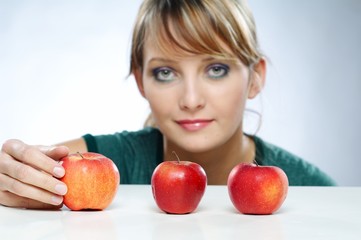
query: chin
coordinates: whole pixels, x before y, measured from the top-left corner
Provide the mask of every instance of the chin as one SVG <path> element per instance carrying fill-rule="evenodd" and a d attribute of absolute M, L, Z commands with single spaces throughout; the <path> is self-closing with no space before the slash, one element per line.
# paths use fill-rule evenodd
<path fill-rule="evenodd" d="M 213 147 L 207 146 L 200 146 L 190 145 L 192 146 L 186 145 L 188 146 L 179 146 L 183 149 L 188 152 L 193 153 L 204 153 L 209 151 L 213 149 Z"/>
<path fill-rule="evenodd" d="M 226 134 L 224 130 L 210 126 L 206 129 L 204 129 L 197 131 L 186 131 L 182 129 L 172 127 L 160 126 L 160 129 L 165 137 L 166 137 L 166 141 L 170 141 L 174 145 L 188 152 L 197 153 L 203 153 L 220 147 L 228 141 L 230 137 Z"/>
<path fill-rule="evenodd" d="M 175 139 L 171 141 L 174 142 L 172 143 L 188 152 L 197 153 L 201 153 L 209 151 L 216 148 L 222 144 L 219 140 L 215 141 L 214 138 L 210 137 L 206 137 L 204 135 L 200 136 L 191 136 L 183 137 L 177 136 L 179 137 Z"/>

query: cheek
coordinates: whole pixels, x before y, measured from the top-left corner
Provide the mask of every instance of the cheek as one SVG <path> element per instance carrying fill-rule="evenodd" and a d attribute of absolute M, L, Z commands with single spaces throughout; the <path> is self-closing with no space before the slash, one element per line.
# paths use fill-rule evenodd
<path fill-rule="evenodd" d="M 234 84 L 233 86 L 228 87 L 224 89 L 218 89 L 218 94 L 220 94 L 216 99 L 218 99 L 215 104 L 217 104 L 217 111 L 222 112 L 225 118 L 229 120 L 233 119 L 237 121 L 240 121 L 243 117 L 243 112 L 245 107 L 247 96 L 247 85 Z"/>
<path fill-rule="evenodd" d="M 236 124 L 240 123 L 243 119 L 243 115 L 245 107 L 245 100 L 243 96 L 239 97 L 238 97 L 231 99 L 230 98 L 228 112 L 227 111 L 228 116 L 228 120 L 232 120 L 236 122 Z"/>
<path fill-rule="evenodd" d="M 155 87 L 150 84 L 146 84 L 145 83 L 144 88 L 145 95 L 151 109 L 153 116 L 156 120 L 164 117 L 168 115 L 170 111 L 174 108 L 175 104 L 174 99 L 174 95 L 170 89 L 161 91 L 159 88 Z"/>
<path fill-rule="evenodd" d="M 233 119 L 237 121 L 242 120 L 246 102 L 248 98 L 248 87 L 249 89 L 248 74 L 249 74 L 247 68 L 244 67 L 234 71 L 230 74 L 227 82 L 218 88 L 218 92 L 223 95 L 217 98 L 222 99 L 219 104 L 221 104 L 225 112 L 223 113 L 230 118 L 229 120 Z"/>

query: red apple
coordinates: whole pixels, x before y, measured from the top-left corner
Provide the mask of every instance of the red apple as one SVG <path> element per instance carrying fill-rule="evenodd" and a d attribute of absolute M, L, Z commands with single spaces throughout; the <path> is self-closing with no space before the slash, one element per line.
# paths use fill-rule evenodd
<path fill-rule="evenodd" d="M 81 153 L 71 154 L 61 159 L 63 162 L 63 166 L 65 170 L 65 176 L 61 180 L 68 186 L 68 191 L 64 197 L 64 203 L 70 210 L 85 210 L 89 209 L 96 210 L 102 210 L 109 206 L 115 197 L 120 181 L 120 177 L 118 169 L 112 160 L 100 154 L 88 152 L 86 153 Z"/>
<path fill-rule="evenodd" d="M 274 166 L 261 166 L 254 164 L 249 164 L 241 163 L 233 168 L 228 178 L 228 190 L 230 198 L 233 204 L 238 211 L 245 214 L 272 214 L 280 208 L 286 198 L 288 190 L 288 179 L 284 171 L 278 167 Z"/>
<path fill-rule="evenodd" d="M 186 161 L 181 161 L 166 161 L 159 164 L 154 171 L 151 180 L 153 196 L 158 207 L 166 213 L 177 214 L 184 214 L 193 212 L 197 207 L 203 197 L 207 183 L 207 178 L 204 169 L 197 163 Z"/>

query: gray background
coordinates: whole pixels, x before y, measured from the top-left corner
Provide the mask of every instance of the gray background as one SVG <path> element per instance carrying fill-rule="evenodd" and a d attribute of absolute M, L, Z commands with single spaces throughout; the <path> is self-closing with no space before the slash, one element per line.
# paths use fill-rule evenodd
<path fill-rule="evenodd" d="M 140 0 L 126 1 L 73 1 L 69 0 L 57 1 L 0 0 L 0 143 L 9 138 L 19 138 L 30 144 L 50 144 L 78 137 L 86 133 L 101 134 L 124 130 L 137 130 L 141 127 L 149 111 L 147 104 L 138 93 L 133 78 L 127 78 L 129 64 L 128 60 L 131 29 Z M 281 146 L 315 164 L 329 174 L 341 185 L 352 186 L 361 186 L 359 147 L 361 147 L 360 134 L 361 110 L 359 104 L 361 100 L 361 0 L 308 0 L 304 1 L 274 0 L 251 0 L 249 3 L 255 15 L 261 46 L 269 61 L 267 83 L 261 96 L 249 103 L 249 107 L 262 113 L 262 125 L 258 134 L 266 140 Z M 253 132 L 259 120 L 251 115 L 246 119 L 247 131 Z"/>

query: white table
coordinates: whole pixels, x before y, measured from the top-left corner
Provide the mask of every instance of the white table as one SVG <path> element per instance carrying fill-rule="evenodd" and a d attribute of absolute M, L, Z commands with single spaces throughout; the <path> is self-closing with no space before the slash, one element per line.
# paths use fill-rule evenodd
<path fill-rule="evenodd" d="M 287 199 L 279 211 L 272 215 L 261 216 L 245 215 L 238 213 L 230 202 L 226 186 L 208 186 L 205 194 L 197 210 L 193 213 L 185 215 L 171 215 L 161 212 L 157 207 L 153 199 L 150 185 L 120 185 L 118 193 L 116 198 L 110 207 L 103 211 L 77 212 L 69 211 L 65 206 L 62 210 L 52 211 L 15 209 L 0 206 L 0 240 L 15 239 L 29 240 L 34 239 L 80 239 L 84 240 L 95 239 L 99 240 L 118 239 L 179 239 L 186 240 L 195 239 L 199 240 L 206 239 L 253 239 L 290 239 L 294 240 L 299 239 L 329 239 L 361 239 L 361 187 L 290 187 Z"/>

